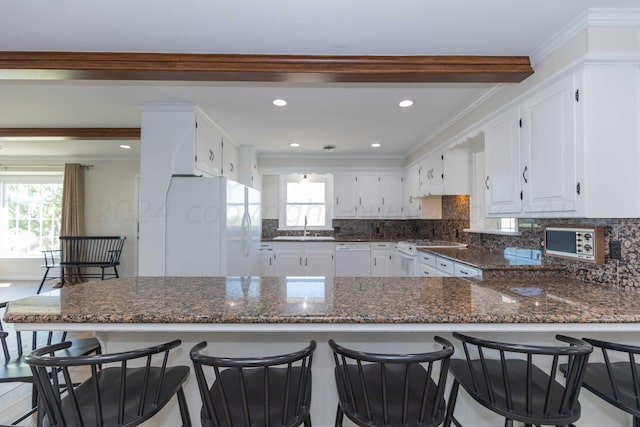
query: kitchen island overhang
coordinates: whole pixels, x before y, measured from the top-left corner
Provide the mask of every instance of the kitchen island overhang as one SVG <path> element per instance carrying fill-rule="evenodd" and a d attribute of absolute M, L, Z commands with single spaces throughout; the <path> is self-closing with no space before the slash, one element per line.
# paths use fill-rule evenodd
<path fill-rule="evenodd" d="M 123 351 L 177 338 L 184 342 L 172 357 L 171 364 L 191 365 L 188 351 L 197 341 L 208 340 L 211 354 L 226 356 L 268 356 L 300 349 L 312 339 L 318 342 L 313 364 L 312 420 L 315 426 L 332 426 L 337 402 L 333 380 L 333 360 L 327 344 L 328 339 L 365 351 L 404 353 L 431 351 L 434 334 L 449 338 L 452 331 L 468 332 L 509 342 L 534 343 L 553 343 L 555 333 L 602 338 L 627 342 L 640 341 L 640 292 L 591 284 L 562 277 L 549 276 L 478 281 L 452 278 L 241 278 L 237 277 L 177 278 L 166 277 L 132 278 L 85 283 L 12 302 L 4 318 L 20 330 L 64 329 L 70 331 L 91 331 L 103 344 L 105 352 Z M 629 425 L 625 415 L 607 407 L 586 392 L 581 394 L 583 413 L 580 426 Z M 456 410 L 463 425 L 491 426 L 501 423 L 461 394 Z M 185 386 L 193 422 L 197 424 L 201 404 L 194 377 Z M 178 416 L 177 405 L 166 414 L 162 425 L 175 425 Z"/>

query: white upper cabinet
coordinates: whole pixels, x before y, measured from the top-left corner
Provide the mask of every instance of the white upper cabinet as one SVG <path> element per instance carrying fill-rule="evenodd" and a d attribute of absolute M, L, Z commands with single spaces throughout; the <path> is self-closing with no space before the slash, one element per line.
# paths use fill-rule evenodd
<path fill-rule="evenodd" d="M 441 151 L 437 151 L 430 154 L 421 161 L 419 173 L 420 179 L 419 189 L 421 195 L 443 195 L 443 189 L 444 178 L 443 171 L 443 154 Z"/>
<path fill-rule="evenodd" d="M 401 218 L 403 213 L 402 202 L 403 175 L 400 171 L 381 174 L 378 178 L 379 182 L 378 187 L 378 195 L 379 213 L 382 218 Z"/>
<path fill-rule="evenodd" d="M 398 171 L 388 172 L 368 172 L 364 171 L 356 173 L 333 173 L 333 192 L 334 198 L 333 217 L 338 218 L 402 218 L 402 172 Z"/>
<path fill-rule="evenodd" d="M 521 180 L 523 199 L 523 213 L 546 214 L 550 212 L 576 212 L 578 208 L 578 196 L 577 187 L 579 181 L 576 168 L 575 105 L 574 93 L 575 89 L 573 75 L 551 85 L 525 101 L 522 106 L 521 153 Z"/>
<path fill-rule="evenodd" d="M 240 176 L 239 159 L 239 152 L 237 147 L 233 144 L 229 138 L 223 136 L 222 143 L 222 157 L 223 161 L 222 174 L 223 175 L 235 181 L 239 181 Z"/>
<path fill-rule="evenodd" d="M 416 163 L 406 169 L 403 181 L 403 189 L 402 193 L 403 201 L 403 210 L 405 218 L 416 218 L 420 217 L 421 207 L 421 202 L 419 198 L 420 193 L 419 188 L 419 182 L 420 178 L 419 173 L 420 163 Z"/>
<path fill-rule="evenodd" d="M 351 173 L 333 173 L 333 197 L 334 201 L 333 214 L 334 218 L 355 218 L 357 215 L 357 201 L 356 197 L 357 193 L 357 177 Z"/>
<path fill-rule="evenodd" d="M 487 215 L 500 215 L 513 216 L 520 213 L 521 209 L 519 172 L 520 168 L 520 130 L 519 125 L 520 119 L 519 108 L 514 108 L 501 115 L 487 124 L 484 130 L 485 170 L 486 175 L 484 183 L 486 198 L 485 206 Z"/>
<path fill-rule="evenodd" d="M 222 143 L 222 133 L 220 129 L 204 115 L 198 111 L 196 114 L 195 131 L 195 168 L 200 171 L 210 175 L 218 176 L 221 175 L 223 166 Z"/>
<path fill-rule="evenodd" d="M 640 217 L 640 174 L 636 173 L 640 157 L 640 129 L 637 124 L 640 111 L 640 70 L 637 65 L 619 64 L 585 65 L 572 74 L 565 76 L 546 86 L 522 102 L 520 106 L 512 109 L 484 126 L 486 210 L 488 216 L 617 218 Z"/>

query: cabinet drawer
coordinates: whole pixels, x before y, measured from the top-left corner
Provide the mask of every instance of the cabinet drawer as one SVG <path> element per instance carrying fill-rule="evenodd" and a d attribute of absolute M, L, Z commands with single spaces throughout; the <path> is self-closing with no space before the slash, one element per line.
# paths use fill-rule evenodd
<path fill-rule="evenodd" d="M 455 277 L 481 277 L 481 270 L 464 264 L 455 263 Z"/>
<path fill-rule="evenodd" d="M 394 242 L 372 242 L 371 245 L 371 249 L 374 250 L 393 250 L 394 246 Z"/>
<path fill-rule="evenodd" d="M 435 267 L 436 267 L 436 256 L 430 253 L 420 252 L 419 253 L 419 262 L 428 266 Z"/>
<path fill-rule="evenodd" d="M 451 276 L 455 275 L 454 274 L 454 262 L 448 259 L 440 257 L 436 257 L 436 268 Z"/>
<path fill-rule="evenodd" d="M 447 276 L 447 274 L 433 267 L 424 264 L 420 264 L 420 266 L 419 273 L 420 277 L 440 277 Z"/>

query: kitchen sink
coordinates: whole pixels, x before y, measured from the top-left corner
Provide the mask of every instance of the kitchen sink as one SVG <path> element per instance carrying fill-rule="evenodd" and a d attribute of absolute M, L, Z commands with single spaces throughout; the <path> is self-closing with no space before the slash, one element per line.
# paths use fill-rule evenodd
<path fill-rule="evenodd" d="M 272 239 L 274 240 L 297 241 L 331 241 L 335 240 L 335 238 L 331 236 L 277 236 Z"/>

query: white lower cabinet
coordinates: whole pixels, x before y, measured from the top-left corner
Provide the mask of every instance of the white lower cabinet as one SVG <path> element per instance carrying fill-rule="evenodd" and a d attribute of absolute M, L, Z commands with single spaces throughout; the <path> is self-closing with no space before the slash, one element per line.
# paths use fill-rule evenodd
<path fill-rule="evenodd" d="M 393 264 L 394 244 L 390 242 L 371 242 L 371 276 L 376 277 L 387 277 L 393 275 L 394 268 Z"/>
<path fill-rule="evenodd" d="M 474 267 L 469 266 L 465 264 L 455 262 L 454 265 L 454 275 L 457 277 L 467 277 L 482 278 L 482 270 Z"/>
<path fill-rule="evenodd" d="M 420 272 L 420 277 L 453 277 L 482 278 L 482 270 L 478 268 L 443 257 L 435 255 L 429 252 L 423 252 L 419 252 Z"/>
<path fill-rule="evenodd" d="M 276 270 L 275 257 L 275 253 L 272 244 L 267 242 L 262 242 L 260 248 L 260 272 L 261 276 L 277 276 Z"/>
<path fill-rule="evenodd" d="M 314 242 L 310 243 L 306 242 L 302 243 L 298 242 L 275 242 L 273 245 L 274 249 L 275 267 L 277 276 L 334 276 L 334 258 L 335 244 L 332 242 Z"/>

